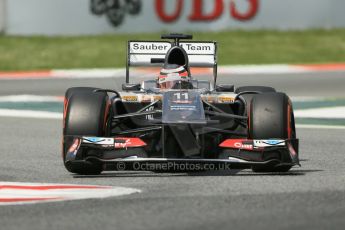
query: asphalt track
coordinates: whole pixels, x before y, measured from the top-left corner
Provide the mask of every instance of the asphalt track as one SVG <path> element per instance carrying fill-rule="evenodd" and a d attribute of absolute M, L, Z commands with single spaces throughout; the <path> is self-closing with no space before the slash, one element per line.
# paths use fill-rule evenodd
<path fill-rule="evenodd" d="M 246 85 L 265 85 L 274 87 L 278 90 L 286 93 L 292 96 L 340 97 L 345 97 L 344 84 L 345 86 L 345 72 L 336 71 L 334 72 L 318 72 L 287 74 L 260 74 L 250 75 L 234 74 L 229 76 L 219 75 L 217 82 L 221 84 L 227 83 L 230 84 L 234 84 L 236 87 Z M 1 80 L 0 91 L 0 95 L 22 94 L 49 95 L 63 95 L 65 91 L 68 87 L 81 86 L 91 86 L 103 88 L 120 89 L 124 79 L 122 78 L 116 78 L 112 79 L 108 78 L 102 79 L 52 79 L 30 80 Z"/>
<path fill-rule="evenodd" d="M 78 176 L 70 174 L 64 169 L 60 156 L 61 120 L 52 120 L 1 118 L 0 127 L 1 152 L 0 171 L 0 181 L 85 184 L 120 186 L 139 189 L 143 192 L 130 195 L 104 199 L 95 199 L 15 206 L 0 206 L 0 229 L 131 229 L 314 229 L 343 229 L 345 224 L 345 182 L 344 143 L 345 129 L 298 129 L 297 134 L 300 139 L 300 154 L 302 167 L 293 168 L 288 174 L 256 174 L 248 170 L 240 171 L 216 171 L 196 173 L 180 173 L 124 172 L 108 172 L 98 176 Z M 233 76 L 228 81 L 241 85 L 250 84 L 271 85 L 294 96 L 323 96 L 344 97 L 345 73 L 309 74 L 303 77 L 294 75 L 274 76 Z M 84 85 L 100 87 L 119 87 L 121 80 L 101 79 L 82 80 L 30 80 L 0 81 L 1 95 L 26 94 L 62 95 L 66 87 Z"/>

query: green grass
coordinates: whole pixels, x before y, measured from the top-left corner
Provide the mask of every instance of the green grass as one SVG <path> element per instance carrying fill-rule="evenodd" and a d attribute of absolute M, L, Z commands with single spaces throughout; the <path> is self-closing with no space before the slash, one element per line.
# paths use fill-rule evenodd
<path fill-rule="evenodd" d="M 345 62 L 345 29 L 339 29 L 337 30 L 326 30 L 292 31 L 287 32 L 275 31 L 240 31 L 205 33 L 194 33 L 194 38 L 198 40 L 215 40 L 219 42 L 219 65 L 236 64 L 262 64 L 285 63 L 324 63 Z M 159 39 L 159 34 L 151 34 L 113 35 L 73 37 L 28 37 L 0 36 L 0 71 L 15 70 L 34 70 L 58 68 L 85 68 L 122 67 L 125 65 L 126 51 L 126 41 L 132 39 Z"/>

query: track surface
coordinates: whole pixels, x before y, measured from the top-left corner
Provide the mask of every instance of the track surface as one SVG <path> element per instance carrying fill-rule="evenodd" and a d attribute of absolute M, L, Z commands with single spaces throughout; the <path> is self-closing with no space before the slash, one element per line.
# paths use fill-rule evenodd
<path fill-rule="evenodd" d="M 1 229 L 139 229 L 293 229 L 342 229 L 345 224 L 345 167 L 343 150 L 345 130 L 297 129 L 300 143 L 301 168 L 294 168 L 287 174 L 255 174 L 248 170 L 237 172 L 233 171 L 192 173 L 160 174 L 148 172 L 131 172 L 107 173 L 94 177 L 85 177 L 69 174 L 63 167 L 60 156 L 61 120 L 52 120 L 1 118 L 0 127 L 1 152 L 0 171 L 0 181 L 88 184 L 120 186 L 141 189 L 141 193 L 113 198 L 18 206 L 0 206 L 0 217 Z M 327 96 L 344 97 L 345 73 L 333 73 L 326 77 L 321 74 L 311 74 L 298 79 L 296 75 L 272 76 L 233 76 L 230 81 L 240 85 L 250 84 L 271 85 L 294 96 Z M 110 79 L 101 80 L 52 80 L 0 81 L 1 94 L 23 94 L 62 95 L 65 88 L 72 86 L 87 85 L 110 88 Z M 117 85 L 122 81 L 116 80 Z"/>
<path fill-rule="evenodd" d="M 225 76 L 219 75 L 217 81 L 220 83 L 234 84 L 236 87 L 246 85 L 264 85 L 271 86 L 292 96 L 312 96 L 345 97 L 344 84 L 345 86 L 345 72 L 339 72 L 303 73 L 305 74 L 286 74 L 276 75 L 272 74 L 264 75 L 237 75 Z M 0 91 L 0 95 L 19 94 L 63 95 L 65 91 L 68 87 L 79 86 L 91 86 L 103 88 L 113 88 L 120 89 L 124 79 L 120 78 L 112 79 L 106 78 L 104 79 L 81 79 L 77 80 L 67 79 L 53 79 L 31 80 L 1 80 Z"/>

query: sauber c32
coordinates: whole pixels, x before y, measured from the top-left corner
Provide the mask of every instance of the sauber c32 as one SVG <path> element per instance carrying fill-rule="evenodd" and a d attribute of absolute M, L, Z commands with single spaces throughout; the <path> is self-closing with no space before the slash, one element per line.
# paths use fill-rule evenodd
<path fill-rule="evenodd" d="M 250 168 L 256 172 L 286 172 L 299 163 L 293 108 L 289 96 L 268 86 L 244 86 L 236 88 L 232 85 L 217 85 L 217 43 L 213 41 L 186 41 L 192 39 L 192 35 L 170 34 L 161 36 L 163 40 L 155 41 L 128 41 L 128 47 L 126 79 L 121 91 L 88 87 L 77 87 L 68 89 L 65 95 L 63 125 L 63 145 L 62 154 L 64 165 L 69 172 L 80 174 L 97 174 L 109 170 L 150 170 L 159 171 L 181 169 L 186 169 L 186 165 L 198 165 L 198 169 L 205 169 L 207 164 L 218 168 L 225 164 L 232 169 L 243 169 Z M 157 72 L 149 80 L 145 79 L 140 83 L 130 82 L 130 67 L 161 67 L 165 65 L 174 65 L 183 66 L 187 71 L 190 78 L 189 87 L 165 89 L 157 87 Z M 202 80 L 192 73 L 195 68 L 213 68 L 211 80 Z M 166 167 L 159 168 L 160 164 Z"/>

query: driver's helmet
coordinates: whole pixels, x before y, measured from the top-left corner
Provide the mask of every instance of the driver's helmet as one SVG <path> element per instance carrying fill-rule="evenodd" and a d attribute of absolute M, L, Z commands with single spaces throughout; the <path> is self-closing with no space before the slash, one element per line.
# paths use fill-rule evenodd
<path fill-rule="evenodd" d="M 189 75 L 188 72 L 184 66 L 180 66 L 175 64 L 166 64 L 161 70 L 158 79 L 157 83 L 159 88 L 164 89 L 188 89 L 192 88 L 191 80 Z"/>

